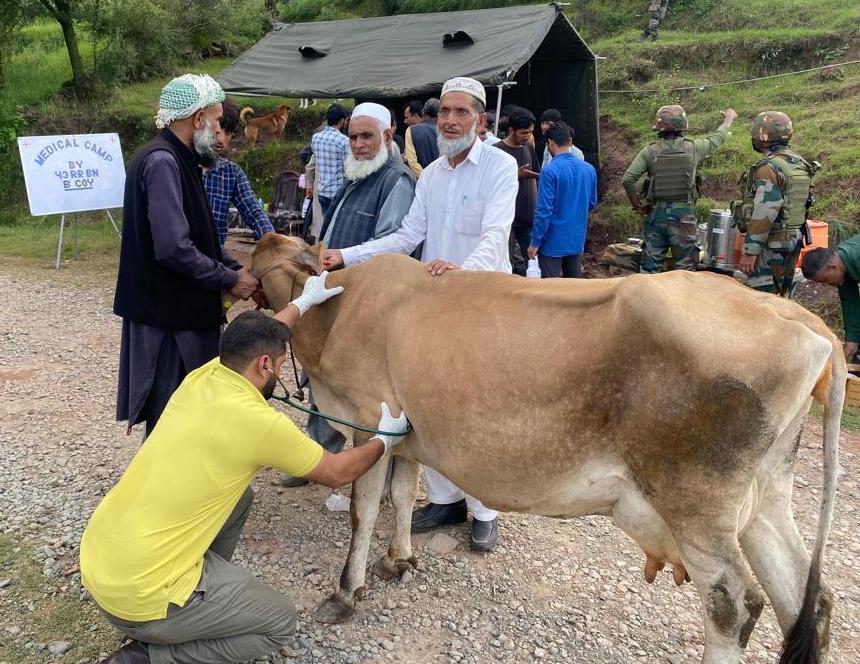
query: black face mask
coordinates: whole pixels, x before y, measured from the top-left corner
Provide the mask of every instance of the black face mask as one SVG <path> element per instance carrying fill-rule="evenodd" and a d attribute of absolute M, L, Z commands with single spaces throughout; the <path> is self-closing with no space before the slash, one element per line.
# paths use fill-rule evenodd
<path fill-rule="evenodd" d="M 751 139 L 751 143 L 754 150 L 758 152 L 762 153 L 766 152 L 766 148 L 761 144 L 756 141 L 755 139 Z"/>
<path fill-rule="evenodd" d="M 264 397 L 264 399 L 269 400 L 272 396 L 274 392 L 276 385 L 276 376 L 272 373 L 264 386 L 261 391 L 261 393 Z"/>

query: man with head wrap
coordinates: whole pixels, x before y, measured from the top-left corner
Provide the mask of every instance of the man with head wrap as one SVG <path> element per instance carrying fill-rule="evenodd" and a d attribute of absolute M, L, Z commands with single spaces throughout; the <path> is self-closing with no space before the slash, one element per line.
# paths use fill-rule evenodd
<path fill-rule="evenodd" d="M 361 103 L 352 112 L 348 133 L 350 149 L 344 162 L 346 181 L 332 199 L 320 234 L 327 248 L 338 249 L 355 245 L 388 235 L 398 229 L 414 198 L 415 179 L 403 163 L 396 145 L 392 141 L 389 110 L 377 103 Z M 336 453 L 343 449 L 346 438 L 321 418 L 311 414 L 308 419 L 308 433 L 330 452 Z M 305 479 L 285 476 L 280 481 L 283 486 L 292 487 L 307 484 Z M 311 393 L 311 407 L 315 406 Z"/>
<path fill-rule="evenodd" d="M 201 177 L 201 167 L 215 164 L 215 130 L 222 113 L 223 90 L 210 76 L 185 75 L 172 80 L 161 91 L 155 125 L 162 131 L 134 154 L 128 168 L 125 188 L 123 234 L 113 312 L 123 319 L 117 402 L 117 420 L 127 420 L 130 427 L 145 420 L 147 436 L 151 433 L 170 397 L 186 374 L 218 355 L 220 328 L 224 315 L 222 291 L 229 291 L 234 297 L 248 299 L 258 288 L 258 281 L 221 248 Z"/>
<path fill-rule="evenodd" d="M 483 86 L 473 78 L 457 77 L 444 83 L 438 117 L 438 148 L 441 156 L 426 167 L 417 183 L 414 200 L 399 229 L 384 237 L 351 248 L 327 250 L 324 255 L 324 267 L 331 268 L 363 262 L 382 253 L 411 253 L 423 242 L 422 260 L 429 263 L 428 270 L 434 277 L 456 269 L 485 270 L 511 273 L 508 240 L 514 214 L 518 183 L 516 160 L 505 152 L 490 147 L 476 137 L 479 123 L 483 122 L 486 99 Z M 475 550 L 490 551 L 495 547 L 498 537 L 497 512 L 486 508 L 475 498 L 468 496 L 435 470 L 424 468 L 429 504 L 413 514 L 412 532 L 423 532 L 443 525 L 465 521 L 467 504 L 473 515 L 470 542 Z"/>

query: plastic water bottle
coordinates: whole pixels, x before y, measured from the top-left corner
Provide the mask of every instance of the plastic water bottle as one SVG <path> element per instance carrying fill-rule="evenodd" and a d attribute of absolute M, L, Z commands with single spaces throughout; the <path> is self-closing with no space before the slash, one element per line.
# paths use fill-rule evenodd
<path fill-rule="evenodd" d="M 527 278 L 541 278 L 542 275 L 538 260 L 537 258 L 533 258 L 529 260 L 526 274 Z"/>

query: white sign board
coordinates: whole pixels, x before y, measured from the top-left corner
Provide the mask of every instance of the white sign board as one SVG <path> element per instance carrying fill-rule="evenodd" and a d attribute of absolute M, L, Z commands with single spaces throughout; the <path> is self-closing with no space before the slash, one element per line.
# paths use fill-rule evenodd
<path fill-rule="evenodd" d="M 125 172 L 119 137 L 116 133 L 103 134 L 19 137 L 18 142 L 26 185 L 31 216 L 39 216 L 123 207 Z"/>

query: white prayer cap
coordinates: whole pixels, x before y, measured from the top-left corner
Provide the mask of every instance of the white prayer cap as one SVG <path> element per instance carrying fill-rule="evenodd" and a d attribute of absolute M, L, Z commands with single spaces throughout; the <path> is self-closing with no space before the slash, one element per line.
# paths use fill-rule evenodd
<path fill-rule="evenodd" d="M 377 120 L 383 127 L 387 128 L 391 126 L 391 114 L 387 108 L 379 104 L 371 102 L 365 102 L 356 106 L 352 112 L 351 117 L 353 119 L 360 117 L 368 117 Z"/>
<path fill-rule="evenodd" d="M 159 100 L 159 109 L 155 118 L 157 128 L 164 128 L 175 120 L 183 119 L 191 116 L 199 110 L 223 102 L 225 96 L 222 88 L 214 79 L 207 75 L 186 74 L 173 79 L 162 89 Z"/>
<path fill-rule="evenodd" d="M 449 92 L 463 92 L 479 100 L 482 104 L 486 105 L 486 95 L 484 87 L 481 83 L 474 79 L 466 77 L 455 77 L 445 82 L 440 97 Z"/>

